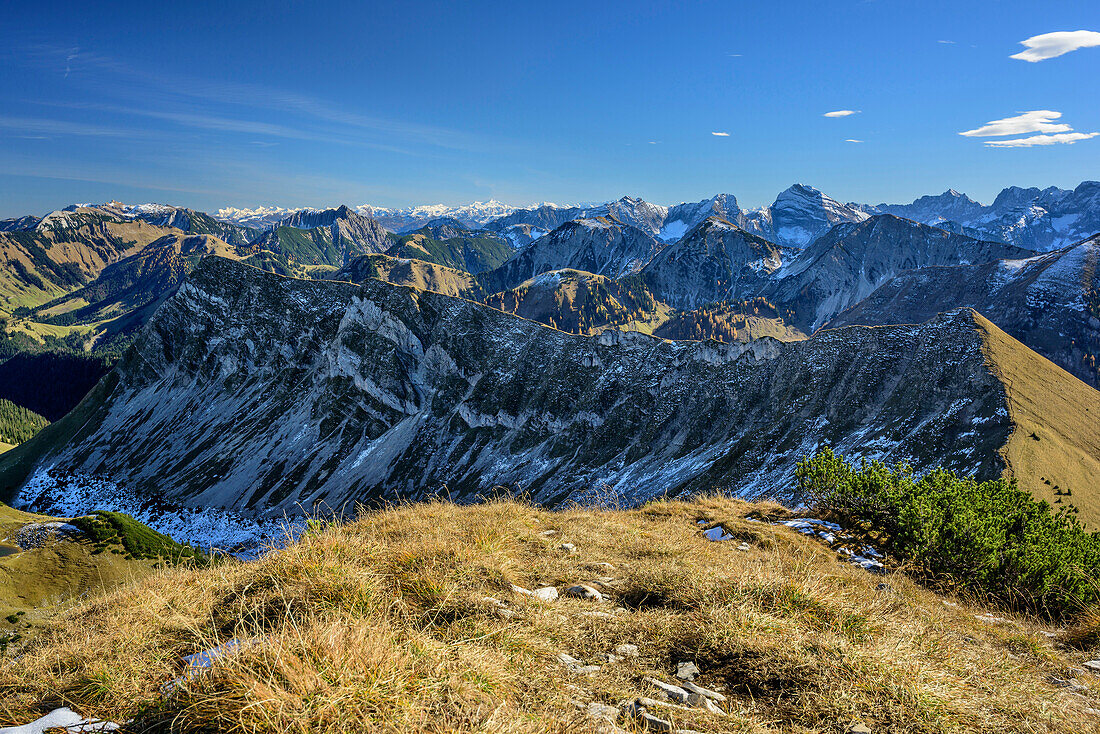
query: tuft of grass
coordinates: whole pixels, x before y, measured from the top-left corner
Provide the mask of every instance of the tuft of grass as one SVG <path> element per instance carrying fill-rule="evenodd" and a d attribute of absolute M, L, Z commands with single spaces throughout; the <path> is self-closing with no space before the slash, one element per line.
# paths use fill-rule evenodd
<path fill-rule="evenodd" d="M 30 721 L 43 707 L 66 704 L 86 715 L 131 723 L 133 730 L 195 732 L 598 732 L 602 725 L 585 717 L 586 704 L 657 695 L 646 676 L 670 680 L 678 662 L 694 661 L 701 671 L 698 684 L 725 690 L 724 716 L 684 709 L 657 710 L 681 728 L 705 732 L 844 732 L 851 721 L 864 721 L 876 732 L 1081 732 L 1097 723 L 1086 710 L 1100 704 L 1047 682 L 1079 664 L 1081 653 L 1054 645 L 1034 619 L 1016 616 L 994 626 L 976 619 L 977 608 L 945 599 L 900 575 L 890 576 L 888 591 L 878 588 L 883 579 L 838 560 L 835 552 L 791 530 L 745 519 L 777 512 L 776 508 L 714 497 L 688 502 L 656 502 L 634 510 L 570 509 L 554 513 L 505 499 L 464 507 L 436 501 L 375 510 L 350 523 L 314 524 L 297 542 L 253 561 L 167 569 L 101 597 L 58 609 L 24 638 L 7 642 L 6 656 L 19 656 L 17 665 L 0 664 L 0 725 Z M 240 642 L 234 650 L 164 695 L 161 686 L 185 673 L 183 657 L 233 639 Z M 545 603 L 511 589 L 594 585 L 607 602 L 567 598 Z M 750 543 L 705 541 L 697 520 L 719 525 Z M 581 676 L 560 663 L 560 652 L 601 668 Z M 608 663 L 606 655 L 625 643 L 638 646 L 639 656 Z"/>

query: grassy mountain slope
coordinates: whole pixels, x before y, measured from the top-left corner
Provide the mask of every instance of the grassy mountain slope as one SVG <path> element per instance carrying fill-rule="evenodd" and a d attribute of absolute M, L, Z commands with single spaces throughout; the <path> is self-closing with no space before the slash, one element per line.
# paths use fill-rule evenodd
<path fill-rule="evenodd" d="M 783 314 L 762 299 L 710 304 L 688 311 L 677 310 L 656 297 L 647 278 L 636 275 L 616 279 L 575 270 L 560 270 L 541 274 L 516 287 L 485 297 L 484 302 L 493 307 L 574 334 L 594 335 L 608 329 L 638 332 L 676 340 L 714 340 L 726 343 L 743 343 L 766 335 L 786 342 L 805 338 L 805 334 L 785 323 Z"/>
<path fill-rule="evenodd" d="M 28 318 L 40 323 L 66 327 L 87 326 L 86 346 L 102 347 L 121 337 L 128 337 L 138 330 L 201 258 L 211 254 L 238 260 L 237 250 L 213 235 L 185 235 L 169 234 L 156 240 L 134 254 L 104 268 L 95 280 L 84 286 L 33 310 Z"/>
<path fill-rule="evenodd" d="M 34 229 L 0 234 L 0 260 L 5 266 L 0 269 L 0 313 L 10 313 L 21 307 L 33 307 L 52 299 L 95 278 L 104 267 L 134 252 L 167 233 L 176 231 L 155 226 L 140 220 L 129 220 L 102 209 L 82 207 L 69 211 L 54 212 L 41 220 Z"/>
<path fill-rule="evenodd" d="M 497 236 L 486 236 L 469 231 L 443 239 L 433 238 L 431 231 L 426 228 L 420 231 L 400 236 L 387 254 L 401 258 L 413 258 L 476 274 L 494 269 L 510 258 L 515 253 L 507 241 Z"/>
<path fill-rule="evenodd" d="M 14 636 L 26 637 L 35 635 L 38 624 L 55 613 L 59 605 L 69 604 L 75 599 L 88 599 L 149 576 L 162 563 L 184 562 L 194 554 L 191 549 L 180 545 L 130 518 L 117 517 L 117 526 L 108 526 L 96 515 L 76 519 L 60 518 L 25 512 L 0 504 L 0 580 L 0 646 L 9 644 Z M 71 536 L 55 536 L 37 544 L 15 545 L 19 530 L 29 525 L 60 520 L 95 531 Z M 133 541 L 154 537 L 159 543 L 138 547 Z"/>
<path fill-rule="evenodd" d="M 977 327 L 983 334 L 984 348 L 990 368 L 1004 384 L 1009 412 L 1014 428 L 1001 452 L 1006 462 L 1008 473 L 1017 478 L 1021 486 L 1038 498 L 1054 503 L 1055 507 L 1070 505 L 1078 508 L 1081 518 L 1094 528 L 1100 525 L 1100 392 L 1036 353 L 982 317 L 976 316 Z"/>
<path fill-rule="evenodd" d="M 837 553 L 789 529 L 746 520 L 747 513 L 781 514 L 777 507 L 706 498 L 691 503 L 656 502 L 632 511 L 577 509 L 553 513 L 506 501 L 466 507 L 437 503 L 395 507 L 315 534 L 255 562 L 165 571 L 100 598 L 58 612 L 40 632 L 12 648 L 20 664 L 0 666 L 0 724 L 25 723 L 63 702 L 83 714 L 131 724 L 136 731 L 330 732 L 564 734 L 610 733 L 607 707 L 645 696 L 649 712 L 682 728 L 703 732 L 783 732 L 842 734 L 858 721 L 877 734 L 1025 731 L 1040 734 L 1092 731 L 1100 681 L 1078 668 L 1086 654 L 1057 645 L 1033 619 L 997 616 L 986 622 L 963 600 L 947 601 L 896 574 L 884 579 L 837 560 Z M 673 683 L 678 662 L 697 665 L 697 685 L 724 693 L 712 711 L 666 702 L 650 679 Z M 243 641 L 204 670 L 195 670 L 166 697 L 162 687 L 188 670 L 181 658 L 232 639 Z M 529 589 L 587 584 L 601 592 L 607 602 L 568 598 L 544 602 L 514 591 L 512 585 Z M 708 542 L 700 529 L 721 524 L 734 541 Z M 579 673 L 561 661 L 562 653 L 594 668 Z M 1081 684 L 1076 692 L 1050 682 L 1076 676 Z"/>
<path fill-rule="evenodd" d="M 396 258 L 388 254 L 372 254 L 357 257 L 331 276 L 331 279 L 353 282 L 362 282 L 367 279 L 376 279 L 397 285 L 407 286 L 451 296 L 479 300 L 484 296 L 484 292 L 475 278 L 466 271 L 446 267 L 425 260 Z"/>

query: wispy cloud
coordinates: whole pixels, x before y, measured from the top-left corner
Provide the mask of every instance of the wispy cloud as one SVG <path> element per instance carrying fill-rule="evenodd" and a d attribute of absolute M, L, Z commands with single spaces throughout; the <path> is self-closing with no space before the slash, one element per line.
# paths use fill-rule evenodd
<path fill-rule="evenodd" d="M 840 118 L 849 116 L 857 114 L 861 111 L 857 110 L 849 110 L 845 109 L 841 110 L 832 111 L 824 113 L 823 117 L 832 118 Z"/>
<path fill-rule="evenodd" d="M 653 145 L 659 144 L 657 143 L 660 141 L 648 141 L 648 144 Z"/>
<path fill-rule="evenodd" d="M 1046 146 L 1058 144 L 1072 144 L 1076 142 L 1100 136 L 1099 132 L 1085 133 L 1074 132 L 1051 135 L 1040 135 L 1023 138 L 1018 138 L 1006 140 L 985 141 L 986 147 L 1005 148 L 1029 147 L 1038 146 Z"/>
<path fill-rule="evenodd" d="M 1027 137 L 1004 140 L 984 140 L 985 147 L 1006 148 L 1045 146 L 1060 144 L 1070 144 L 1097 136 L 1099 133 L 1075 133 L 1071 125 L 1054 121 L 1061 118 L 1062 112 L 1044 110 L 1022 112 L 1013 117 L 991 121 L 976 129 L 958 133 L 970 137 L 1002 137 L 1040 133 Z"/>
<path fill-rule="evenodd" d="M 852 143 L 862 143 L 865 141 L 858 139 L 846 139 L 845 142 Z"/>
<path fill-rule="evenodd" d="M 79 48 L 75 48 L 66 56 L 66 63 L 65 67 L 64 78 L 68 78 L 71 72 L 71 62 L 76 59 L 79 53 Z"/>
<path fill-rule="evenodd" d="M 743 54 L 737 53 L 730 53 L 726 55 L 729 57 L 738 58 L 743 57 Z"/>
<path fill-rule="evenodd" d="M 711 132 L 711 135 L 721 137 L 728 137 L 731 135 L 727 132 L 723 132 L 715 131 L 716 132 Z"/>
<path fill-rule="evenodd" d="M 938 40 L 937 43 L 940 44 L 951 45 L 955 45 L 956 43 L 955 41 L 951 40 Z"/>
<path fill-rule="evenodd" d="M 237 109 L 253 119 L 260 110 L 277 111 L 283 131 L 299 127 L 304 135 L 336 135 L 406 153 L 396 146 L 403 142 L 424 144 L 436 147 L 463 151 L 498 150 L 506 142 L 448 128 L 355 112 L 321 98 L 261 85 L 174 76 L 170 78 L 130 66 L 93 51 L 46 45 L 23 48 L 20 59 L 52 69 L 63 60 L 65 69 L 92 91 L 120 100 L 128 94 L 133 107 L 148 109 L 155 105 L 169 115 L 173 106 L 180 109 L 179 115 L 194 114 L 196 100 L 221 110 Z"/>
<path fill-rule="evenodd" d="M 1100 46 L 1100 32 L 1083 30 L 1046 33 L 1031 37 L 1020 42 L 1027 49 L 1009 57 L 1033 63 L 1060 56 L 1079 49 Z"/>
<path fill-rule="evenodd" d="M 0 130 L 11 130 L 21 133 L 26 133 L 48 135 L 74 135 L 78 136 L 134 138 L 147 136 L 142 131 L 102 126 L 88 123 L 74 122 L 44 118 L 34 118 L 14 116 L 0 115 Z"/>
<path fill-rule="evenodd" d="M 1058 133 L 1069 132 L 1074 129 L 1068 124 L 1052 122 L 1062 117 L 1062 112 L 1046 110 L 1034 110 L 1020 113 L 1016 116 L 990 121 L 976 129 L 960 132 L 959 135 L 970 137 L 991 137 L 1016 135 L 1030 133 Z"/>

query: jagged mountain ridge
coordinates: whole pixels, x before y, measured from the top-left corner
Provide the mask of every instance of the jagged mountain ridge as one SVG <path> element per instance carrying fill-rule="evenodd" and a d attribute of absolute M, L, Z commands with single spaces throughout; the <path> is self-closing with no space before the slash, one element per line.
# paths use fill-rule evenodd
<path fill-rule="evenodd" d="M 1061 367 L 1095 387 L 1100 387 L 1097 361 L 1100 356 L 1100 235 L 1064 249 L 1019 260 L 999 260 L 982 264 L 936 267 L 899 273 L 861 301 L 832 320 L 830 326 L 861 324 L 919 323 L 944 310 L 945 304 L 974 308 L 1006 331 Z"/>
<path fill-rule="evenodd" d="M 484 274 L 481 279 L 487 291 L 498 292 L 518 285 L 542 273 L 565 269 L 577 270 L 610 277 L 619 277 L 636 272 L 646 265 L 663 245 L 648 232 L 607 216 L 599 218 L 572 220 L 565 223 L 521 249 L 497 268 Z"/>
<path fill-rule="evenodd" d="M 982 238 L 1006 242 L 1037 251 L 1048 251 L 1062 248 L 1090 237 L 1100 231 L 1100 182 L 1084 181 L 1071 191 L 1051 186 L 1045 189 L 1013 187 L 1004 188 L 991 205 L 984 206 L 952 189 L 937 197 L 921 197 L 909 205 L 885 204 L 866 208 L 870 213 L 890 213 Z"/>
<path fill-rule="evenodd" d="M 969 311 L 957 311 L 920 326 L 836 329 L 793 344 L 763 338 L 746 345 L 672 342 L 615 332 L 589 337 L 570 335 L 461 299 L 371 281 L 362 285 L 283 278 L 222 258 L 207 258 L 154 317 L 110 377 L 100 384 L 70 423 L 55 424 L 50 436 L 28 442 L 0 460 L 7 487 L 34 465 L 106 477 L 142 497 L 263 514 L 293 512 L 320 500 L 336 508 L 349 501 L 422 496 L 447 488 L 456 497 L 498 484 L 517 486 L 550 504 L 609 489 L 633 502 L 666 492 L 715 489 L 749 495 L 787 492 L 795 459 L 825 440 L 850 455 L 909 460 L 924 467 L 942 460 L 955 469 L 989 477 L 1003 468 L 999 452 L 1012 433 L 1005 393 L 983 350 L 983 331 L 997 329 Z M 1094 390 L 1079 408 L 1099 407 Z"/>
<path fill-rule="evenodd" d="M 996 259 L 1026 257 L 1035 253 L 1008 244 L 982 241 L 890 215 L 876 215 L 858 223 L 848 223 L 835 227 L 805 250 L 786 266 L 774 272 L 772 281 L 758 293 L 773 303 L 789 307 L 796 313 L 796 324 L 807 330 L 817 329 L 834 316 L 872 293 L 876 288 L 901 271 L 940 265 L 989 262 Z"/>
<path fill-rule="evenodd" d="M 674 243 L 661 250 L 641 271 L 646 280 L 663 300 L 678 308 L 693 309 L 708 303 L 727 300 L 741 300 L 755 296 L 785 262 L 797 256 L 798 250 L 778 246 L 760 237 L 753 235 L 717 216 L 710 216 Z"/>
<path fill-rule="evenodd" d="M 178 230 L 193 235 L 212 235 L 234 247 L 244 247 L 259 235 L 259 230 L 218 220 L 206 213 L 187 208 L 164 205 L 141 205 L 133 207 L 125 208 L 124 213 L 134 216 L 156 226 Z"/>
<path fill-rule="evenodd" d="M 271 268 L 294 274 L 308 274 L 311 268 L 339 269 L 358 255 L 386 252 L 394 244 L 387 231 L 375 220 L 358 214 L 345 205 L 334 209 L 319 211 L 299 211 L 282 220 L 274 228 L 265 231 L 248 245 L 250 254 L 270 253 L 281 267 Z"/>

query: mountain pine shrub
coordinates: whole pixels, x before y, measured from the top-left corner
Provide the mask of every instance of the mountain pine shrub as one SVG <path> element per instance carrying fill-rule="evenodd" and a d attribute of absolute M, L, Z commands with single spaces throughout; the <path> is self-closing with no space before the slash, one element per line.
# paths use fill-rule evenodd
<path fill-rule="evenodd" d="M 1087 532 L 1070 506 L 1053 513 L 1050 505 L 1017 488 L 1015 480 L 999 479 L 981 482 L 938 468 L 917 479 L 911 467 L 904 464 L 891 468 L 879 461 L 861 461 L 857 467 L 827 447 L 797 464 L 796 475 L 802 500 L 849 523 L 860 525 L 879 538 L 885 549 L 911 567 L 913 573 L 934 586 L 962 591 L 1016 609 L 1064 618 L 1100 603 L 1100 534 Z"/>

